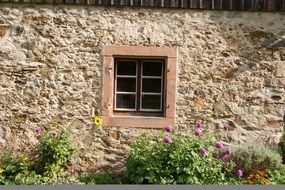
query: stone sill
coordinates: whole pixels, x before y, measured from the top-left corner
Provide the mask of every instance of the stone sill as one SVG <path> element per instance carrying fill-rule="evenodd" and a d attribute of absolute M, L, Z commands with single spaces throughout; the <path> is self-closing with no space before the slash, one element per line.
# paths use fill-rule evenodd
<path fill-rule="evenodd" d="M 143 128 L 163 128 L 167 125 L 174 125 L 175 118 L 165 117 L 152 117 L 134 116 L 102 116 L 103 122 L 103 126 L 106 127 L 124 127 Z"/>

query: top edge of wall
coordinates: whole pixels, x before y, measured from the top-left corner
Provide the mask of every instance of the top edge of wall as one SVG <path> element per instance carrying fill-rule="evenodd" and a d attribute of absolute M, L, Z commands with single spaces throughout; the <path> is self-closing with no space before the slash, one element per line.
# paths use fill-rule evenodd
<path fill-rule="evenodd" d="M 276 12 L 285 12 L 285 0 L 0 0 L 0 3 L 19 3 L 26 4 L 30 3 L 45 4 L 58 4 L 81 5 L 92 5 L 115 6 L 145 7 L 170 8 L 191 9 L 214 10 L 221 10 L 244 11 L 253 11 Z"/>

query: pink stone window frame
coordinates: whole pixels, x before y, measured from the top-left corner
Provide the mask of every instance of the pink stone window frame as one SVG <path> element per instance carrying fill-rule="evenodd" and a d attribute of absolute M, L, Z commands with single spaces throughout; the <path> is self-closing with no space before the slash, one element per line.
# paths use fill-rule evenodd
<path fill-rule="evenodd" d="M 177 58 L 177 47 L 156 47 L 134 46 L 103 46 L 103 61 L 102 84 L 102 110 L 103 126 L 110 127 L 127 127 L 150 128 L 163 128 L 166 124 L 174 125 L 175 121 L 176 90 L 176 84 L 177 66 L 176 62 Z M 141 57 L 152 58 L 164 58 L 166 63 L 165 88 L 165 106 L 164 104 L 165 113 L 164 117 L 139 116 L 123 115 L 118 115 L 114 114 L 113 108 L 114 100 L 114 74 L 115 66 L 114 59 L 117 57 L 125 57 L 127 58 L 132 57 L 143 58 Z"/>

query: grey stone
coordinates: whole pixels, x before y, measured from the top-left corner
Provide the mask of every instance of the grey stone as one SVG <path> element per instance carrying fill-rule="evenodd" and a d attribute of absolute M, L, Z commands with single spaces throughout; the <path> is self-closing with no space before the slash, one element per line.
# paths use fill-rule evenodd
<path fill-rule="evenodd" d="M 277 40 L 275 39 L 266 39 L 261 42 L 261 46 L 266 47 L 270 47 L 273 45 L 271 44 L 275 44 L 273 43 Z"/>
<path fill-rule="evenodd" d="M 271 39 L 266 39 L 261 42 L 261 45 L 265 47 L 285 47 L 285 41 L 284 39 L 280 39 L 270 38 Z"/>
<path fill-rule="evenodd" d="M 257 50 L 248 50 L 244 51 L 241 51 L 239 54 L 239 56 L 246 58 L 254 58 L 259 59 L 261 57 L 261 53 Z"/>
<path fill-rule="evenodd" d="M 227 18 L 242 18 L 243 16 L 242 12 L 238 11 L 230 11 L 229 13 L 228 11 Z"/>
<path fill-rule="evenodd" d="M 214 13 L 210 15 L 210 17 L 212 20 L 216 20 L 221 19 L 224 15 L 224 13 L 223 12 L 219 12 L 215 11 Z"/>
<path fill-rule="evenodd" d="M 281 39 L 276 41 L 272 44 L 272 47 L 285 47 L 285 39 Z"/>

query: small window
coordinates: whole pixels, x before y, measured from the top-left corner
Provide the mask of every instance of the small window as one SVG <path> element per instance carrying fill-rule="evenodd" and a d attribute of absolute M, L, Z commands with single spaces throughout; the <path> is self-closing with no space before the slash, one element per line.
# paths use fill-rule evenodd
<path fill-rule="evenodd" d="M 104 127 L 115 127 L 158 128 L 162 128 L 166 125 L 172 125 L 175 123 L 176 93 L 177 67 L 177 47 L 155 47 L 133 46 L 104 46 L 103 51 L 102 93 L 102 101 L 101 103 L 103 123 Z"/>
<path fill-rule="evenodd" d="M 163 112 L 164 82 L 164 60 L 148 59 L 115 59 L 115 73 L 114 106 L 114 110 L 117 111 L 144 112 Z"/>

